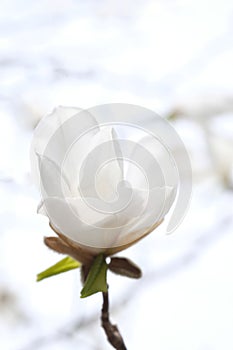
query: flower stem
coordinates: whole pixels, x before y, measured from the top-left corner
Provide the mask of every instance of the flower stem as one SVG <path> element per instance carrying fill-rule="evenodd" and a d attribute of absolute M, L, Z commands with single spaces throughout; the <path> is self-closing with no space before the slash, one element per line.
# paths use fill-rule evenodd
<path fill-rule="evenodd" d="M 106 335 L 109 342 L 115 349 L 120 350 L 127 350 L 126 345 L 125 347 L 124 341 L 117 326 L 112 324 L 109 318 L 109 296 L 108 291 L 102 293 L 103 297 L 103 303 L 101 313 L 101 324 L 104 330 Z"/>

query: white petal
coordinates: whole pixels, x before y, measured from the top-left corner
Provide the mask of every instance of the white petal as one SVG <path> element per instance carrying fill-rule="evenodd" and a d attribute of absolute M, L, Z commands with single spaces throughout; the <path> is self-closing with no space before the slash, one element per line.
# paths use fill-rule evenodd
<path fill-rule="evenodd" d="M 112 229 L 112 227 L 116 227 L 116 222 L 117 218 L 114 216 L 108 217 L 95 224 L 99 226 L 89 225 L 80 218 L 75 206 L 68 200 L 57 198 L 49 198 L 44 201 L 44 205 L 46 209 L 46 212 L 54 228 L 58 231 L 82 245 L 95 248 L 102 250 L 106 248 L 114 246 L 118 246 L 119 229 Z"/>
<path fill-rule="evenodd" d="M 165 147 L 159 140 L 149 135 L 138 140 L 134 147 L 130 156 L 131 163 L 128 168 L 126 178 L 134 187 L 138 188 L 145 189 L 148 184 L 150 188 L 160 187 L 164 186 L 177 187 L 178 181 L 178 176 L 174 161 L 168 150 Z"/>
<path fill-rule="evenodd" d="M 104 201 L 112 201 L 117 199 L 118 193 L 117 195 L 118 186 L 123 179 L 123 164 L 121 160 L 118 159 L 121 157 L 120 147 L 117 142 L 116 134 L 111 127 L 102 127 L 98 133 L 96 134 L 91 143 L 86 157 L 83 163 L 80 174 L 80 191 L 81 195 L 87 197 L 100 198 Z"/>
<path fill-rule="evenodd" d="M 37 209 L 37 213 L 42 215 L 47 216 L 46 211 L 44 205 L 44 201 L 41 201 L 38 206 Z"/>
<path fill-rule="evenodd" d="M 63 163 L 66 158 L 72 144 L 86 132 L 91 132 L 90 138 L 94 135 L 97 130 L 93 131 L 95 129 L 99 129 L 95 119 L 87 112 L 80 109 L 67 107 L 58 107 L 49 115 L 42 119 L 35 131 L 31 148 L 31 154 L 32 172 L 39 184 L 39 170 L 37 161 L 35 154 L 43 155 L 52 160 L 64 172 L 71 183 L 72 183 L 74 175 L 75 167 L 74 165 L 79 162 L 79 158 L 70 159 L 64 164 L 67 166 L 63 166 Z M 85 145 L 80 146 L 84 153 L 86 150 Z"/>
<path fill-rule="evenodd" d="M 34 132 L 30 153 L 31 163 L 32 176 L 33 176 L 36 183 L 38 186 L 40 183 L 40 177 L 38 165 L 38 161 L 37 154 L 43 155 L 43 154 L 50 139 L 56 131 L 66 120 L 80 111 L 82 109 L 70 107 L 59 107 L 55 109 L 51 113 L 44 117 L 37 126 Z"/>
<path fill-rule="evenodd" d="M 124 241 L 125 243 L 129 243 L 128 240 L 133 241 L 138 238 L 144 235 L 147 230 L 158 222 L 162 220 L 169 210 L 174 200 L 174 192 L 173 188 L 169 187 L 163 188 L 158 188 L 151 190 L 148 196 L 147 201 L 144 201 L 142 210 L 134 220 L 128 221 L 129 224 L 125 226 L 122 231 L 119 239 Z M 142 190 L 138 190 L 138 198 L 145 198 L 145 195 Z"/>
<path fill-rule="evenodd" d="M 117 132 L 113 127 L 112 130 L 112 140 L 114 140 L 113 146 L 114 148 L 116 158 L 118 162 L 118 166 L 120 171 L 120 177 L 122 178 L 124 173 L 124 169 L 123 157 L 120 143 L 119 142 L 119 137 Z"/>
<path fill-rule="evenodd" d="M 37 155 L 38 157 L 39 168 L 40 174 L 40 188 L 41 190 L 42 198 L 53 197 L 64 197 L 71 196 L 71 194 L 67 179 L 64 176 L 61 172 L 60 168 L 57 166 L 55 162 L 48 158 L 44 156 Z"/>
<path fill-rule="evenodd" d="M 98 209 L 99 209 L 99 203 L 97 203 L 91 198 L 84 198 L 86 199 L 78 198 L 68 198 L 69 203 L 72 204 L 72 207 L 75 208 L 75 211 L 80 219 L 84 224 L 98 226 L 98 222 L 102 222 L 101 221 L 106 219 L 106 217 L 111 216 L 113 215 L 106 214 Z"/>

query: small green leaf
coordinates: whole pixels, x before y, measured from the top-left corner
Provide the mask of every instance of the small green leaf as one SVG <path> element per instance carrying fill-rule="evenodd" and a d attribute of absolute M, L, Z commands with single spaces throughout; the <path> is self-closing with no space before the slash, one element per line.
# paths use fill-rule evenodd
<path fill-rule="evenodd" d="M 91 267 L 86 280 L 83 288 L 81 292 L 81 298 L 84 298 L 89 296 L 98 292 L 107 292 L 107 283 L 106 279 L 107 269 L 107 265 L 104 257 L 102 253 L 95 258 L 95 259 Z"/>
<path fill-rule="evenodd" d="M 37 281 L 40 281 L 44 279 L 61 273 L 74 269 L 79 268 L 81 265 L 82 264 L 68 256 L 67 257 L 63 259 L 54 265 L 47 269 L 37 275 Z"/>

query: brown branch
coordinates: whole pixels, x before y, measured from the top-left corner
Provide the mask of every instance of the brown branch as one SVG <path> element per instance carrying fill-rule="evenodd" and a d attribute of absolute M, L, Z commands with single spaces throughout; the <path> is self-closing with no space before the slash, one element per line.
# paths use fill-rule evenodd
<path fill-rule="evenodd" d="M 115 349 L 120 350 L 127 350 L 126 345 L 125 347 L 124 341 L 117 326 L 112 324 L 109 318 L 109 296 L 108 291 L 102 293 L 103 297 L 103 303 L 101 313 L 101 324 L 104 330 L 106 335 L 109 342 Z"/>

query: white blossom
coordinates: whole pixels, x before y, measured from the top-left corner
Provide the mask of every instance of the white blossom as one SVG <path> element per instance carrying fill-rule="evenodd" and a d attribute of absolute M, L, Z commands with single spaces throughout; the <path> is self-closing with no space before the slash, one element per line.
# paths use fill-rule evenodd
<path fill-rule="evenodd" d="M 71 239 L 80 245 L 96 252 L 100 252 L 110 248 L 128 246 L 143 237 L 159 225 L 173 204 L 177 188 L 177 178 L 175 174 L 175 167 L 169 154 L 159 142 L 149 134 L 144 132 L 138 132 L 137 140 L 130 140 L 130 129 L 123 125 L 99 124 L 94 116 L 87 111 L 74 108 L 58 107 L 41 121 L 35 131 L 31 149 L 31 156 L 32 172 L 36 182 L 41 191 L 42 200 L 38 208 L 39 213 L 47 215 L 54 230 Z"/>

